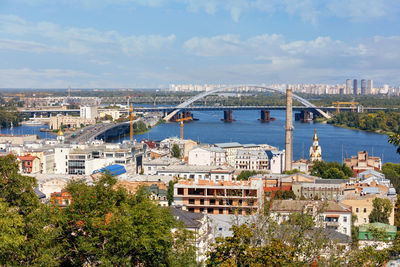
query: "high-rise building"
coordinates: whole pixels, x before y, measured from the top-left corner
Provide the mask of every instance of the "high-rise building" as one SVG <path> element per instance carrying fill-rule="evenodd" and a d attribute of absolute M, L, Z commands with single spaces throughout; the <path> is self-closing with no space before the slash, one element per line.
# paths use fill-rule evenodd
<path fill-rule="evenodd" d="M 368 80 L 367 87 L 367 94 L 372 94 L 373 92 L 373 80 Z"/>
<path fill-rule="evenodd" d="M 351 80 L 349 79 L 347 79 L 346 82 L 345 94 L 351 94 L 352 87 L 351 86 Z"/>
<path fill-rule="evenodd" d="M 366 80 L 364 79 L 363 79 L 361 81 L 361 94 L 364 95 L 366 94 L 366 88 L 367 88 L 366 84 Z"/>
<path fill-rule="evenodd" d="M 358 92 L 357 79 L 354 79 L 353 82 L 353 94 L 356 95 L 358 94 Z"/>

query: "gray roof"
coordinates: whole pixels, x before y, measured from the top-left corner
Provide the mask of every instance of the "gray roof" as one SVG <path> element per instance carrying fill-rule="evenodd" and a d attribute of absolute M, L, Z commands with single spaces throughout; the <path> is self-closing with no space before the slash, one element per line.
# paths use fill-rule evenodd
<path fill-rule="evenodd" d="M 34 188 L 34 191 L 40 200 L 41 199 L 46 198 L 46 195 L 37 188 Z"/>
<path fill-rule="evenodd" d="M 319 184 L 341 184 L 349 182 L 349 180 L 341 179 L 320 179 L 316 178 L 314 181 L 314 183 Z"/>
<path fill-rule="evenodd" d="M 224 148 L 235 147 L 243 147 L 243 145 L 237 142 L 229 142 L 227 143 L 220 143 L 214 144 L 218 147 Z"/>
<path fill-rule="evenodd" d="M 181 209 L 176 207 L 170 207 L 170 210 L 175 219 L 183 223 L 186 228 L 198 228 L 201 226 L 201 222 L 200 222 L 205 215 L 202 213 L 194 213 L 187 211 Z"/>

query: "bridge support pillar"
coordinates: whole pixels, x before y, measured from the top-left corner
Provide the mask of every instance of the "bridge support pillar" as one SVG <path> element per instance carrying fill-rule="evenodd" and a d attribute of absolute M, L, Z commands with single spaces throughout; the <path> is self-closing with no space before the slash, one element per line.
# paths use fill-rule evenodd
<path fill-rule="evenodd" d="M 296 113 L 295 116 L 295 120 L 298 121 L 305 122 L 309 122 L 313 120 L 313 113 L 309 111 L 305 110 L 301 111 L 300 113 Z"/>
<path fill-rule="evenodd" d="M 271 122 L 269 121 L 274 120 L 274 118 L 271 118 L 270 115 L 270 111 L 268 110 L 261 110 L 260 113 L 260 119 L 258 119 L 262 122 Z"/>
<path fill-rule="evenodd" d="M 235 121 L 232 117 L 232 110 L 224 110 L 224 118 L 222 119 L 221 120 L 225 122 L 231 122 Z"/>

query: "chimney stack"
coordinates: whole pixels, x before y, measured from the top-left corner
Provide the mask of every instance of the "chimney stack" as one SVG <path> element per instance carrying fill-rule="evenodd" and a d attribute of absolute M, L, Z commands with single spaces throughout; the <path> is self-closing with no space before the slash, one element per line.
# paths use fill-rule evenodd
<path fill-rule="evenodd" d="M 288 88 L 287 87 L 286 94 L 286 120 L 285 135 L 286 133 L 285 140 L 285 171 L 288 171 L 292 170 L 293 150 L 293 132 L 294 128 L 292 122 L 292 89 Z"/>

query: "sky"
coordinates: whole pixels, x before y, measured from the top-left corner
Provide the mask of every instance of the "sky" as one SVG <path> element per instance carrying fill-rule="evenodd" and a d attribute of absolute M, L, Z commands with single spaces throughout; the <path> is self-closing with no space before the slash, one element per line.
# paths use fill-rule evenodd
<path fill-rule="evenodd" d="M 396 86 L 400 85 L 400 0 L 394 0 L 78 0 L 0 0 L 0 88 L 108 88 L 162 88 L 172 84 L 241 84 L 306 83 L 343 84 L 346 79 L 373 79 L 375 84 L 390 84 Z"/>

